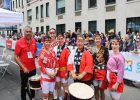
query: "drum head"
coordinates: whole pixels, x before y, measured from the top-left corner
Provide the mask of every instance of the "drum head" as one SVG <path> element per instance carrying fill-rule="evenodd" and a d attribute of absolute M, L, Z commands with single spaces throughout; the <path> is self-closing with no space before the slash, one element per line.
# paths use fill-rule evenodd
<path fill-rule="evenodd" d="M 68 88 L 70 94 L 75 97 L 79 99 L 91 99 L 94 95 L 94 90 L 89 86 L 83 83 L 72 83 Z"/>
<path fill-rule="evenodd" d="M 29 78 L 29 80 L 36 81 L 36 80 L 40 80 L 40 75 L 37 74 Z"/>

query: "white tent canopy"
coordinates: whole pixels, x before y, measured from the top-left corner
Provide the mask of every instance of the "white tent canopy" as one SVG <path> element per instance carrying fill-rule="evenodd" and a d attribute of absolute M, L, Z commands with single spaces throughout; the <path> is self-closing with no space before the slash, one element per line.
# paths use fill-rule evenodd
<path fill-rule="evenodd" d="M 22 24 L 23 22 L 23 13 L 15 12 L 7 10 L 0 8 L 0 27 L 14 26 L 15 25 Z"/>

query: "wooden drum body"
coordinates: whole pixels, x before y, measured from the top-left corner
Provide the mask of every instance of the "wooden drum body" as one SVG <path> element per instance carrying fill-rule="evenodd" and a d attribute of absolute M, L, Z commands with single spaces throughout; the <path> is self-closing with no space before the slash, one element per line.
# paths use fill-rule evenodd
<path fill-rule="evenodd" d="M 40 76 L 38 75 L 36 75 L 29 78 L 29 88 L 35 90 L 41 89 L 40 80 Z"/>

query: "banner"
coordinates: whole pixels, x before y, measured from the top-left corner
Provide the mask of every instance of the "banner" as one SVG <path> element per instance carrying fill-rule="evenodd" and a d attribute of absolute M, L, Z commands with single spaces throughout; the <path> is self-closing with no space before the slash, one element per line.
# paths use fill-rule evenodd
<path fill-rule="evenodd" d="M 124 79 L 127 79 L 133 81 L 140 82 L 140 54 L 136 54 L 129 52 L 121 52 L 125 59 L 125 64 L 124 71 L 125 69 L 124 74 Z"/>
<path fill-rule="evenodd" d="M 10 49 L 12 49 L 12 40 L 6 40 L 6 47 Z"/>
<path fill-rule="evenodd" d="M 3 37 L 0 36 L 0 46 L 3 46 L 3 39 L 4 41 Z"/>
<path fill-rule="evenodd" d="M 12 49 L 14 50 L 15 49 L 16 41 L 14 40 L 12 40 Z"/>
<path fill-rule="evenodd" d="M 39 52 L 42 48 L 42 43 L 37 43 L 37 48 L 36 55 L 37 57 Z"/>

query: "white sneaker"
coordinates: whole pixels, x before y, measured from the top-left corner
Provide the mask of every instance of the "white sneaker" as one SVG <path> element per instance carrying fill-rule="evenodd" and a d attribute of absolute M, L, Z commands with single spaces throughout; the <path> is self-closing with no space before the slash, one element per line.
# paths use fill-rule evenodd
<path fill-rule="evenodd" d="M 54 99 L 57 100 L 57 95 L 56 90 L 54 90 L 53 95 L 54 95 Z"/>

